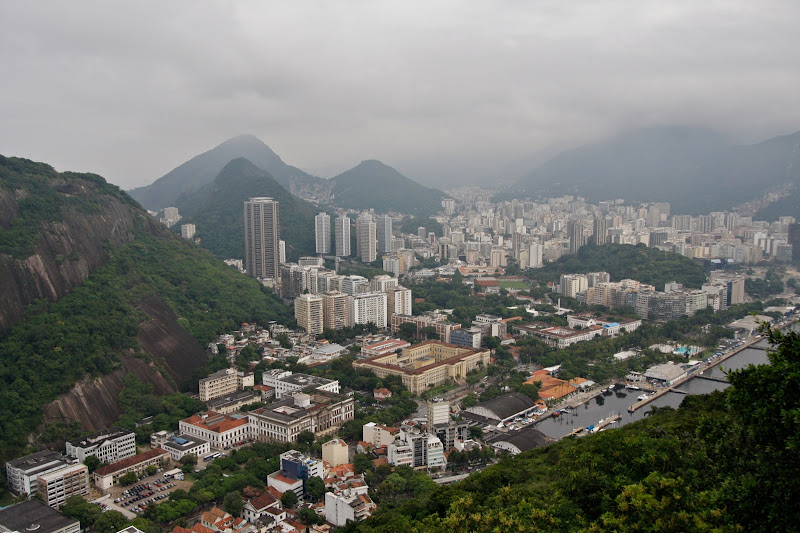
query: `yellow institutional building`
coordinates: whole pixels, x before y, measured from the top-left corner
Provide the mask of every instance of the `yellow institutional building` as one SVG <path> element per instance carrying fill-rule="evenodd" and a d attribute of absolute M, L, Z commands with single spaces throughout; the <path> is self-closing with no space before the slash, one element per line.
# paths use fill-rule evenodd
<path fill-rule="evenodd" d="M 353 362 L 353 367 L 369 369 L 379 377 L 391 375 L 401 376 L 402 382 L 412 394 L 418 395 L 430 388 L 443 384 L 450 378 L 456 380 L 463 379 L 468 372 L 481 366 L 486 367 L 490 361 L 490 352 L 486 350 L 477 350 L 438 341 L 427 341 L 404 349 L 399 353 L 393 353 Z"/>

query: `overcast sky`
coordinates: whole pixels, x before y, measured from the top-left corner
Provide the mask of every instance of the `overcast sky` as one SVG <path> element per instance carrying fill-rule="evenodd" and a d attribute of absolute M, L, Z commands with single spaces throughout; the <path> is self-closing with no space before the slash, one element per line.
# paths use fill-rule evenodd
<path fill-rule="evenodd" d="M 126 188 L 150 183 L 181 163 L 235 135 L 249 132 L 259 137 L 289 163 L 326 178 L 373 157 L 417 180 L 435 185 L 513 178 L 547 155 L 630 128 L 665 124 L 710 126 L 746 143 L 800 130 L 800 4 L 797 0 L 667 1 L 535 0 L 504 1 L 235 1 L 1 1 L 0 8 L 0 153 L 52 163 L 58 170 L 93 171 Z"/>

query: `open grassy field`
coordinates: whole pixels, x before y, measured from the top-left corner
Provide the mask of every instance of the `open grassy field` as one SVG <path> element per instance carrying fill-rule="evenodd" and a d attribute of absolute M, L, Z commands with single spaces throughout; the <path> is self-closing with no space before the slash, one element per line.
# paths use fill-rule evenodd
<path fill-rule="evenodd" d="M 526 282 L 522 281 L 510 281 L 498 280 L 498 284 L 500 288 L 511 289 L 528 290 L 530 287 Z"/>

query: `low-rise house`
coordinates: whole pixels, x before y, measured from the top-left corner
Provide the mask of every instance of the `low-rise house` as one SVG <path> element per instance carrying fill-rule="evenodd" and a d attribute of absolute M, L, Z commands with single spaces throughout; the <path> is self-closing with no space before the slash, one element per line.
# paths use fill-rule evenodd
<path fill-rule="evenodd" d="M 160 448 L 156 448 L 151 450 L 100 468 L 94 471 L 93 476 L 94 483 L 100 490 L 107 490 L 119 481 L 119 478 L 128 473 L 132 472 L 139 476 L 151 465 L 161 466 L 168 464 L 170 460 L 170 456 L 168 452 Z"/>
<path fill-rule="evenodd" d="M 376 400 L 381 401 L 391 398 L 392 394 L 390 390 L 384 387 L 384 388 L 373 389 L 373 396 Z"/>
<path fill-rule="evenodd" d="M 263 522 L 262 518 L 268 517 L 270 522 L 275 519 L 276 513 L 270 513 L 270 510 L 275 511 L 282 511 L 280 501 L 267 491 L 259 496 L 250 499 L 243 504 L 242 517 L 250 523 L 255 524 L 258 522 Z"/>
<path fill-rule="evenodd" d="M 199 459 L 210 453 L 211 450 L 209 442 L 201 438 L 185 434 L 169 437 L 162 445 L 162 448 L 168 452 L 174 461 L 180 461 L 185 455 L 192 454 Z"/>

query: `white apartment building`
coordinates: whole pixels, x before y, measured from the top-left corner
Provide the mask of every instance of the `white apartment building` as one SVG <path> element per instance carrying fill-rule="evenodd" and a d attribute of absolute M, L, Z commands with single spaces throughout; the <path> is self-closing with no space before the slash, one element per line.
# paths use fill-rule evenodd
<path fill-rule="evenodd" d="M 398 287 L 398 278 L 386 275 L 377 275 L 371 280 L 370 284 L 372 291 L 379 292 L 386 292 L 394 288 Z"/>
<path fill-rule="evenodd" d="M 350 297 L 350 317 L 352 325 L 361 324 L 374 323 L 378 328 L 385 329 L 387 326 L 387 297 L 386 293 L 372 292 L 355 295 Z"/>
<path fill-rule="evenodd" d="M 356 220 L 357 242 L 358 248 L 357 252 L 362 262 L 368 263 L 377 260 L 377 226 L 370 215 L 362 215 Z"/>
<path fill-rule="evenodd" d="M 135 433 L 115 427 L 112 427 L 80 438 L 66 442 L 66 455 L 77 458 L 82 464 L 88 456 L 94 456 L 102 462 L 111 463 L 136 455 Z"/>
<path fill-rule="evenodd" d="M 317 376 L 299 373 L 294 375 L 291 371 L 276 369 L 272 369 L 262 374 L 262 384 L 273 388 L 276 400 L 282 400 L 293 393 L 312 386 L 314 390 L 323 391 L 339 394 L 339 384 L 338 380 L 331 380 Z"/>
<path fill-rule="evenodd" d="M 230 368 L 218 371 L 199 381 L 199 400 L 205 402 L 211 399 L 227 395 L 237 391 L 238 383 L 237 373 L 235 369 Z"/>
<path fill-rule="evenodd" d="M 588 279 L 586 275 L 580 274 L 562 274 L 560 280 L 559 293 L 568 297 L 575 298 L 578 292 L 586 291 L 588 287 Z"/>
<path fill-rule="evenodd" d="M 348 275 L 341 278 L 341 292 L 351 296 L 361 293 L 370 292 L 370 282 L 365 277 L 357 275 Z"/>
<path fill-rule="evenodd" d="M 45 450 L 6 462 L 7 483 L 10 490 L 17 495 L 25 494 L 32 495 L 38 491 L 38 476 L 64 468 L 68 463 L 60 453 L 53 451 Z"/>
<path fill-rule="evenodd" d="M 40 475 L 38 479 L 38 492 L 42 497 L 44 502 L 49 506 L 55 508 L 62 506 L 66 501 L 66 499 L 74 495 L 83 496 L 88 494 L 89 490 L 89 480 L 88 467 L 82 464 L 74 464 L 46 474 Z"/>
<path fill-rule="evenodd" d="M 331 250 L 331 236 L 330 217 L 327 213 L 321 212 L 315 218 L 315 234 L 316 254 L 330 254 Z"/>
<path fill-rule="evenodd" d="M 335 218 L 335 255 L 339 257 L 346 257 L 351 255 L 351 238 L 350 234 L 351 226 L 351 221 L 349 217 L 343 216 Z"/>
<path fill-rule="evenodd" d="M 368 518 L 377 507 L 367 494 L 362 494 L 350 489 L 337 492 L 327 492 L 325 495 L 325 520 L 338 527 L 344 526 L 351 521 L 360 521 Z"/>
<path fill-rule="evenodd" d="M 181 237 L 188 240 L 192 239 L 196 233 L 196 229 L 195 224 L 185 224 L 181 225 Z"/>
<path fill-rule="evenodd" d="M 399 429 L 395 428 L 390 428 L 373 422 L 369 422 L 362 427 L 362 440 L 376 447 L 388 446 L 390 444 L 399 436 Z"/>

